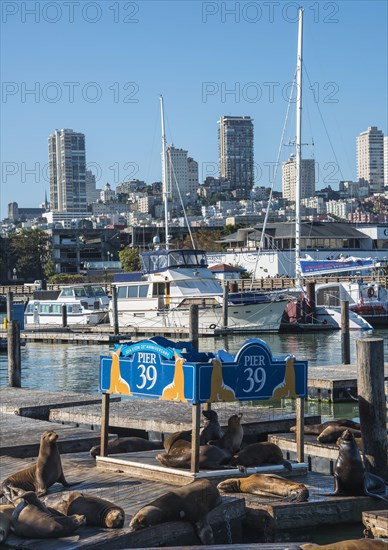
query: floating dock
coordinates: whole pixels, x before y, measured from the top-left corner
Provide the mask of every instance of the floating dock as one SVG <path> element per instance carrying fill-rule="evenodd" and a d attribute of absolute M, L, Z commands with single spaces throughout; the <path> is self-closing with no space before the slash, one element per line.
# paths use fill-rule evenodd
<path fill-rule="evenodd" d="M 362 513 L 362 519 L 363 523 L 368 531 L 372 534 L 374 538 L 388 538 L 388 510 L 375 510 L 371 511 L 367 511 Z"/>

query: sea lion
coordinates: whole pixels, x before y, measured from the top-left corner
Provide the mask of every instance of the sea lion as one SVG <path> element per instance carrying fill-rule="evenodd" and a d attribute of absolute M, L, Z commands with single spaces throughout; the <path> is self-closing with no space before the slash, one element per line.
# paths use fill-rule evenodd
<path fill-rule="evenodd" d="M 360 453 L 353 434 L 350 430 L 346 430 L 342 435 L 340 439 L 339 454 L 334 467 L 334 493 L 326 496 L 356 496 L 365 495 L 384 500 L 388 500 L 384 497 L 385 489 L 385 481 L 380 477 L 365 471 L 361 458 Z"/>
<path fill-rule="evenodd" d="M 87 526 L 96 526 L 106 528 L 119 528 L 123 527 L 125 515 L 124 510 L 120 507 L 107 500 L 95 496 L 90 494 L 83 493 L 76 491 L 72 491 L 55 503 L 47 499 L 47 502 L 51 504 L 51 507 L 68 516 L 75 515 L 80 515 L 85 516 Z"/>
<path fill-rule="evenodd" d="M 303 544 L 299 547 L 303 550 L 313 550 L 319 548 L 326 550 L 386 550 L 387 544 L 385 541 L 377 539 L 373 539 L 363 538 L 365 539 L 339 541 L 334 543 L 324 545 L 308 544 Z"/>
<path fill-rule="evenodd" d="M 275 496 L 284 497 L 284 500 L 292 502 L 304 502 L 308 500 L 309 492 L 305 485 L 295 482 L 274 474 L 254 474 L 244 478 L 233 478 L 223 481 L 217 485 L 218 489 L 224 492 L 238 492 L 266 496 Z"/>
<path fill-rule="evenodd" d="M 317 441 L 320 443 L 335 443 L 339 437 L 343 434 L 344 431 L 348 429 L 353 433 L 355 437 L 361 438 L 361 431 L 352 428 L 348 428 L 344 426 L 340 426 L 335 424 L 332 424 L 325 428 L 317 437 Z"/>
<path fill-rule="evenodd" d="M 158 442 L 154 442 L 143 438 L 137 437 L 120 437 L 116 439 L 108 442 L 107 451 L 109 455 L 121 453 L 127 453 L 141 451 L 161 449 L 162 448 L 162 444 Z M 93 446 L 90 450 L 90 455 L 94 458 L 99 455 L 101 450 L 100 445 L 96 445 L 98 446 Z"/>
<path fill-rule="evenodd" d="M 218 415 L 216 411 L 212 410 L 203 410 L 202 413 L 206 420 L 205 421 L 204 427 L 200 435 L 200 444 L 203 445 L 207 443 L 211 440 L 218 440 L 222 438 L 224 434 L 219 423 L 218 419 Z"/>
<path fill-rule="evenodd" d="M 6 498 L 12 502 L 14 489 L 20 489 L 24 491 L 34 491 L 39 496 L 45 495 L 49 487 L 58 482 L 67 487 L 71 486 L 64 477 L 61 460 L 57 444 L 58 435 L 52 430 L 47 430 L 41 436 L 39 452 L 36 464 L 22 470 L 11 475 L 2 482 L 2 490 Z"/>
<path fill-rule="evenodd" d="M 75 530 L 85 524 L 85 517 L 81 515 L 66 516 L 47 507 L 40 500 L 34 492 L 25 492 L 23 496 L 18 498 L 18 502 L 12 514 L 11 521 L 11 530 L 18 536 L 29 538 L 56 538 L 69 536 L 73 534 Z"/>
<path fill-rule="evenodd" d="M 213 445 L 201 445 L 199 451 L 199 468 L 206 470 L 215 470 L 224 468 L 232 456 L 232 452 L 228 449 L 223 449 Z M 158 455 L 155 457 L 160 463 L 168 467 L 177 468 L 190 469 L 191 465 L 191 444 L 180 439 L 174 446 L 172 452 Z"/>
<path fill-rule="evenodd" d="M 234 466 L 251 467 L 260 466 L 264 464 L 276 464 L 283 465 L 287 470 L 291 471 L 292 467 L 291 463 L 283 458 L 282 452 L 279 446 L 270 442 L 258 442 L 249 445 L 244 448 L 237 454 L 232 457 L 230 464 Z"/>
<path fill-rule="evenodd" d="M 188 521 L 194 524 L 199 538 L 203 544 L 213 544 L 213 533 L 206 517 L 209 511 L 218 506 L 221 502 L 221 497 L 217 488 L 207 479 L 196 480 L 182 487 L 175 488 L 166 493 L 140 509 L 135 515 L 131 521 L 129 527 L 133 531 L 166 522 L 175 521 Z"/>
<path fill-rule="evenodd" d="M 190 429 L 185 431 L 175 432 L 170 434 L 164 439 L 163 446 L 167 453 L 173 453 L 175 449 L 179 448 L 183 445 L 185 448 L 191 445 L 192 432 Z"/>
<path fill-rule="evenodd" d="M 335 420 L 324 422 L 320 424 L 304 425 L 304 434 L 309 435 L 319 435 L 324 429 L 330 425 L 334 424 L 340 426 L 344 426 L 352 428 L 360 431 L 360 424 L 351 420 L 345 419 L 338 419 Z M 292 426 L 290 429 L 291 433 L 296 431 L 296 426 Z"/>
<path fill-rule="evenodd" d="M 240 449 L 244 434 L 243 429 L 240 422 L 243 415 L 242 413 L 231 415 L 228 421 L 228 425 L 227 430 L 222 437 L 218 440 L 213 440 L 209 441 L 209 444 L 225 449 L 229 450 L 233 453 L 235 453 Z"/>
<path fill-rule="evenodd" d="M 0 543 L 5 541 L 7 537 L 10 530 L 11 521 L 11 517 L 13 512 L 15 508 L 13 504 L 4 504 L 0 506 Z"/>

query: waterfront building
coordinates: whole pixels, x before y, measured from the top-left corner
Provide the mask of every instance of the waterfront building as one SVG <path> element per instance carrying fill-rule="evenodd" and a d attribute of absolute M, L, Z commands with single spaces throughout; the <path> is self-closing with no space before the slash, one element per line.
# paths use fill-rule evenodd
<path fill-rule="evenodd" d="M 295 201 L 296 189 L 296 166 L 295 157 L 291 156 L 288 161 L 284 162 L 282 165 L 282 192 L 283 198 L 293 201 Z M 315 195 L 315 159 L 302 159 L 301 164 L 301 180 L 300 199 L 312 197 Z"/>
<path fill-rule="evenodd" d="M 365 131 L 359 134 L 357 138 L 357 176 L 359 181 L 368 183 L 370 194 L 379 193 L 383 192 L 384 186 L 384 136 L 382 131 L 375 126 L 371 126 Z"/>
<path fill-rule="evenodd" d="M 249 198 L 254 182 L 254 142 L 253 121 L 250 116 L 222 116 L 218 122 L 219 162 L 220 178 L 229 182 L 229 191 L 237 198 Z"/>
<path fill-rule="evenodd" d="M 57 212 L 65 212 L 80 213 L 87 211 L 86 186 L 85 180 L 86 176 L 86 166 L 85 137 L 83 133 L 75 132 L 71 129 L 56 130 L 48 139 L 50 180 L 50 206 L 52 211 Z"/>

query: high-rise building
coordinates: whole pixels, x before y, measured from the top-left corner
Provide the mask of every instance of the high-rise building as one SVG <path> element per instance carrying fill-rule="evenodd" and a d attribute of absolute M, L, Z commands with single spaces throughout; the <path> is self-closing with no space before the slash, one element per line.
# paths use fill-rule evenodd
<path fill-rule="evenodd" d="M 99 199 L 100 195 L 100 191 L 96 187 L 96 180 L 95 176 L 92 172 L 91 170 L 87 170 L 86 169 L 85 174 L 86 199 L 88 205 L 93 203 L 97 201 Z"/>
<path fill-rule="evenodd" d="M 250 192 L 253 187 L 254 179 L 254 145 L 253 120 L 248 116 L 221 116 L 219 123 L 218 137 L 219 143 L 219 161 L 220 177 L 230 182 L 230 192 L 239 191 L 241 197 L 249 198 Z"/>
<path fill-rule="evenodd" d="M 293 155 L 290 159 L 282 164 L 282 192 L 283 198 L 293 201 L 295 201 L 296 193 L 296 163 L 295 158 Z M 315 195 L 315 159 L 302 159 L 301 164 L 301 181 L 300 198 L 302 199 L 312 197 Z"/>
<path fill-rule="evenodd" d="M 50 184 L 50 203 L 51 211 L 64 212 L 83 213 L 87 210 L 86 187 L 85 181 L 86 173 L 85 136 L 70 129 L 57 130 L 48 138 L 49 152 Z"/>
<path fill-rule="evenodd" d="M 384 186 L 388 186 L 388 136 L 384 136 Z"/>
<path fill-rule="evenodd" d="M 369 185 L 370 194 L 383 192 L 384 184 L 384 137 L 383 132 L 373 125 L 365 131 L 359 134 L 357 138 L 357 176 L 359 181 L 367 182 Z"/>
<path fill-rule="evenodd" d="M 168 145 L 166 149 L 167 166 L 166 175 L 166 186 L 168 199 L 171 203 L 172 208 L 182 209 L 182 205 L 187 206 L 195 196 L 198 185 L 198 163 L 191 158 L 187 156 L 188 151 L 183 149 L 177 148 L 172 145 Z"/>

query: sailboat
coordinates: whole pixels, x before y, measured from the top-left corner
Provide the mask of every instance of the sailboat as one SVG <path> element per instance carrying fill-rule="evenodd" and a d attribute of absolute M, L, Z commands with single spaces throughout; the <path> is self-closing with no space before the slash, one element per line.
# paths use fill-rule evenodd
<path fill-rule="evenodd" d="M 158 239 L 154 238 L 154 249 L 140 254 L 142 268 L 141 272 L 121 275 L 120 281 L 113 282 L 117 289 L 117 311 L 119 326 L 139 332 L 143 330 L 173 334 L 177 335 L 188 332 L 190 323 L 190 304 L 199 305 L 199 335 L 216 335 L 222 333 L 239 333 L 278 332 L 284 309 L 287 301 L 284 297 L 270 296 L 256 293 L 247 293 L 231 294 L 226 304 L 223 288 L 209 269 L 205 251 L 193 249 L 171 249 L 169 242 L 169 216 L 168 205 L 166 141 L 164 126 L 164 105 L 162 96 L 160 100 L 162 135 L 162 172 L 165 226 L 165 249 L 161 249 Z M 110 319 L 113 326 L 113 311 L 110 311 Z"/>

